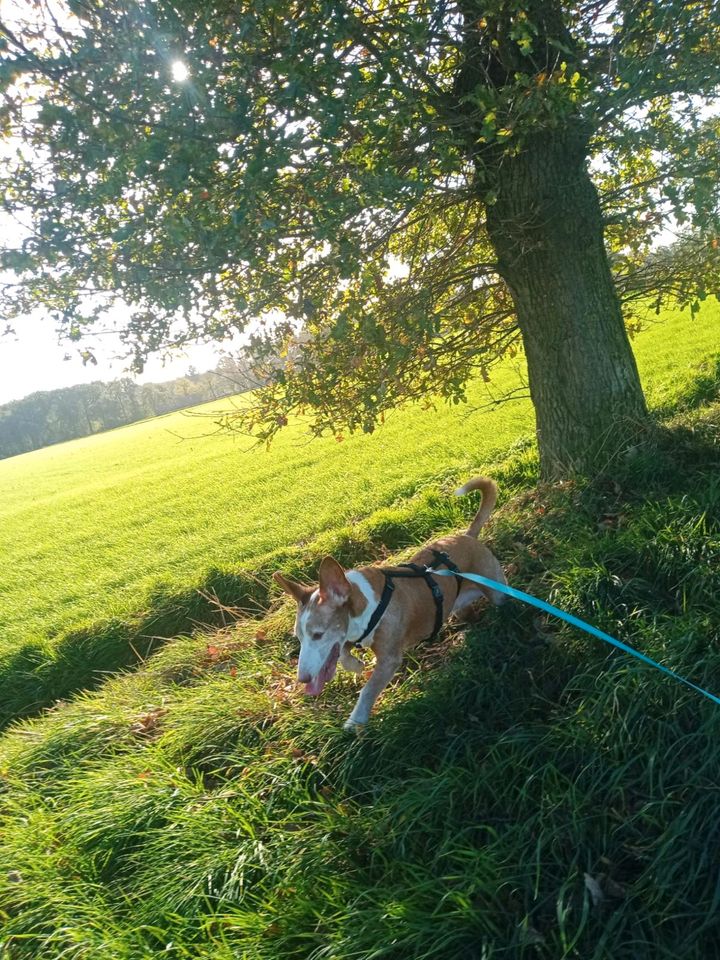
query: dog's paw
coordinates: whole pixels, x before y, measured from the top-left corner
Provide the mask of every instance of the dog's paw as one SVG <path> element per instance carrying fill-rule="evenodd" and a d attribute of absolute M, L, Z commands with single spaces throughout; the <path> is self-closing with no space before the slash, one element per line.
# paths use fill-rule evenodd
<path fill-rule="evenodd" d="M 347 732 L 354 734 L 356 736 L 360 736 L 364 733 L 366 726 L 364 723 L 359 723 L 349 718 L 343 725 L 343 729 Z"/>

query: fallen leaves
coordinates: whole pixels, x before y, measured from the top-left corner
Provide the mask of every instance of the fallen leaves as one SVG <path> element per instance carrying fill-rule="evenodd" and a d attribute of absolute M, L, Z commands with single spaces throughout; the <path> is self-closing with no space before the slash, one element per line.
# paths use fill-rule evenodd
<path fill-rule="evenodd" d="M 137 736 L 147 737 L 156 732 L 161 718 L 167 713 L 167 709 L 163 707 L 155 707 L 140 715 L 132 724 L 130 728 L 131 732 Z"/>
<path fill-rule="evenodd" d="M 231 630 L 221 631 L 213 635 L 213 640 L 205 643 L 205 648 L 195 669 L 196 674 L 210 669 L 221 670 L 228 664 L 228 672 L 231 677 L 236 677 L 238 673 L 237 665 L 233 661 L 239 652 L 251 646 L 261 646 L 270 643 L 271 639 L 265 629 L 260 627 L 251 635 L 246 634 L 239 636 Z"/>
<path fill-rule="evenodd" d="M 313 754 L 309 754 L 304 750 L 298 747 L 290 749 L 290 755 L 293 760 L 300 763 L 305 763 L 316 767 L 319 763 L 319 758 Z"/>
<path fill-rule="evenodd" d="M 267 687 L 267 692 L 270 698 L 278 703 L 285 703 L 294 696 L 297 690 L 295 681 L 286 675 L 283 675 L 273 680 Z"/>

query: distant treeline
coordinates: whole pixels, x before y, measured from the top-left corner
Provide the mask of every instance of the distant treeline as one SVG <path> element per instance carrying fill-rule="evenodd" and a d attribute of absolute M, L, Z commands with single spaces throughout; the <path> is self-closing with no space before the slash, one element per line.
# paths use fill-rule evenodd
<path fill-rule="evenodd" d="M 239 360 L 224 357 L 215 370 L 197 374 L 191 367 L 186 376 L 162 383 L 137 384 L 128 378 L 107 382 L 98 381 L 50 391 L 40 391 L 0 406 L 0 459 L 9 457 L 63 441 L 88 435 L 211 400 L 250 390 L 257 386 L 245 365 Z"/>

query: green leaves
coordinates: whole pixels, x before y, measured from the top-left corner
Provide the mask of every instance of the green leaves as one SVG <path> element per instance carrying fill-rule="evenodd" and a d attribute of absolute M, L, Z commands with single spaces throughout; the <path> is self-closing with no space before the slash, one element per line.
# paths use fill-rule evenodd
<path fill-rule="evenodd" d="M 534 137 L 558 133 L 569 125 L 586 130 L 607 217 L 607 240 L 626 291 L 667 215 L 701 233 L 717 229 L 718 125 L 700 112 L 700 97 L 712 97 L 720 79 L 720 27 L 713 3 L 638 3 L 622 0 L 601 10 L 555 0 L 494 0 L 480 8 L 465 4 L 363 5 L 269 0 L 262 3 L 182 0 L 91 0 L 74 6 L 73 31 L 25 37 L 21 46 L 8 34 L 3 89 L 21 77 L 6 121 L 20 150 L 3 158 L 0 186 L 9 213 L 32 218 L 37 238 L 21 250 L 5 250 L 4 264 L 22 276 L 2 307 L 6 322 L 40 305 L 62 325 L 96 317 L 97 295 L 126 305 L 126 346 L 138 367 L 150 351 L 203 334 L 219 337 L 251 327 L 258 362 L 283 373 L 259 402 L 258 423 L 277 424 L 286 411 L 317 403 L 316 429 L 363 428 L 399 401 L 433 393 L 456 399 L 477 366 L 487 369 L 517 338 L 511 298 L 493 268 L 495 257 L 484 230 L 484 210 L 498 199 L 498 171 Z M 178 57 L 190 67 L 187 82 L 171 83 L 171 64 Z M 386 276 L 391 255 L 403 265 L 403 277 Z"/>

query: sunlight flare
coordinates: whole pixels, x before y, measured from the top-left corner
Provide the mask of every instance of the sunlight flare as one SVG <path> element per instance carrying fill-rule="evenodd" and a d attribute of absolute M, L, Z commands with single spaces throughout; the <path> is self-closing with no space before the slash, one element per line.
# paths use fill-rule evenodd
<path fill-rule="evenodd" d="M 183 82 L 187 80 L 190 74 L 190 72 L 186 64 L 180 60 L 176 60 L 172 62 L 171 69 L 173 80 L 177 82 Z"/>

